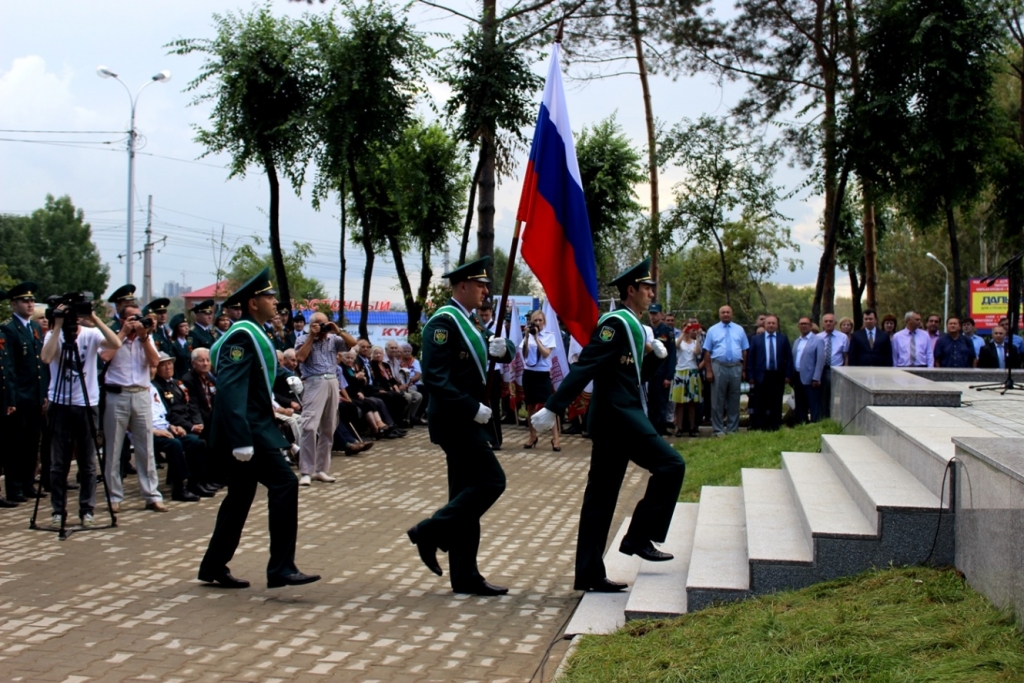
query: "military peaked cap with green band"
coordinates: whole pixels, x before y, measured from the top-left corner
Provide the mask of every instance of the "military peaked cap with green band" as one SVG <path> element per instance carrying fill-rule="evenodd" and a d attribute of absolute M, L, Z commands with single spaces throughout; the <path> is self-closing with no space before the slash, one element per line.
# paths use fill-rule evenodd
<path fill-rule="evenodd" d="M 649 257 L 639 263 L 623 271 L 612 280 L 608 284 L 619 288 L 620 292 L 624 292 L 628 286 L 635 286 L 641 284 L 657 285 L 656 281 L 652 278 L 652 259 Z"/>
<path fill-rule="evenodd" d="M 486 256 L 458 267 L 441 276 L 447 278 L 452 286 L 468 280 L 490 284 L 491 280 L 487 274 L 487 270 L 491 262 L 490 256 Z"/>
<path fill-rule="evenodd" d="M 268 266 L 259 273 L 245 283 L 226 300 L 223 305 L 224 308 L 235 308 L 242 309 L 247 301 L 258 295 L 269 294 L 276 295 L 277 293 L 270 279 L 270 270 Z"/>
<path fill-rule="evenodd" d="M 211 298 L 198 303 L 191 308 L 191 312 L 196 313 L 213 313 L 214 307 L 214 302 Z"/>
<path fill-rule="evenodd" d="M 151 313 L 158 314 L 166 313 L 167 309 L 170 304 L 170 299 L 166 298 L 159 298 L 152 301 L 145 306 L 142 311 L 143 315 L 147 315 Z"/>
<path fill-rule="evenodd" d="M 17 284 L 7 292 L 7 297 L 13 301 L 19 299 L 35 300 L 38 287 L 37 283 L 28 281 Z"/>
<path fill-rule="evenodd" d="M 131 302 L 135 301 L 136 286 L 132 284 L 125 284 L 114 291 L 108 299 L 108 303 L 117 304 Z"/>

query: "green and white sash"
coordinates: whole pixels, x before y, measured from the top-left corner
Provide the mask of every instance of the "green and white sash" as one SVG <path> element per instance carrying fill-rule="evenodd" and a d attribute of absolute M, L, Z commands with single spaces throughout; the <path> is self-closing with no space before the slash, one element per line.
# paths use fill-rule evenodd
<path fill-rule="evenodd" d="M 238 334 L 247 334 L 252 340 L 264 373 L 268 391 L 272 395 L 272 388 L 277 372 L 277 359 L 276 352 L 263 329 L 252 321 L 242 319 L 234 322 L 228 330 L 216 341 L 211 349 L 211 357 L 212 369 L 216 375 L 218 362 L 221 348 L 227 345 L 229 355 L 236 352 L 230 340 Z M 235 360 L 241 360 L 243 351 L 241 347 L 237 347 L 238 358 Z"/>
<path fill-rule="evenodd" d="M 646 335 L 637 317 L 630 310 L 623 308 L 605 314 L 599 319 L 598 326 L 613 317 L 622 321 L 629 332 L 628 337 L 632 354 L 635 361 L 634 365 L 641 396 L 641 402 L 646 412 L 646 398 L 644 394 L 641 368 L 643 360 L 646 340 Z"/>
<path fill-rule="evenodd" d="M 455 321 L 462 337 L 471 350 L 471 354 L 481 377 L 481 381 L 486 385 L 486 368 L 488 360 L 488 345 L 479 329 L 472 323 L 462 310 L 455 306 L 445 305 L 436 310 L 435 315 L 446 315 Z"/>

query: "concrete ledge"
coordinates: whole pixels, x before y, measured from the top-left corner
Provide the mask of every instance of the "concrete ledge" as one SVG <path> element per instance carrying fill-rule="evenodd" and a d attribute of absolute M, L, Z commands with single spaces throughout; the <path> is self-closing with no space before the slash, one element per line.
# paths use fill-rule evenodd
<path fill-rule="evenodd" d="M 903 371 L 933 382 L 964 382 L 973 384 L 1003 382 L 1006 378 L 1006 371 L 995 369 L 959 368 L 912 368 Z"/>
<path fill-rule="evenodd" d="M 901 368 L 837 367 L 832 369 L 832 417 L 844 425 L 852 421 L 864 406 L 904 406 L 961 407 L 961 390 L 905 370 Z M 954 371 L 946 370 L 948 374 Z"/>
<path fill-rule="evenodd" d="M 965 575 L 971 586 L 983 594 L 999 608 L 1014 610 L 1019 624 L 1024 625 L 1024 453 L 1019 440 L 991 438 L 955 438 L 957 465 L 957 481 L 955 540 L 955 564 Z"/>

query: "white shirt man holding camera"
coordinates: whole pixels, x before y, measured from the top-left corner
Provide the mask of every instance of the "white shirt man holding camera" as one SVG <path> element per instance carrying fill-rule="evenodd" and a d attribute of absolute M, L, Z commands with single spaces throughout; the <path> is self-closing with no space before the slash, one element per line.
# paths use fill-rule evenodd
<path fill-rule="evenodd" d="M 128 305 L 122 311 L 124 323 L 119 332 L 120 348 L 101 351 L 100 358 L 109 363 L 106 371 L 104 389 L 106 394 L 103 421 L 105 440 L 105 476 L 114 512 L 119 511 L 124 495 L 120 467 L 120 455 L 127 430 L 132 432 L 136 466 L 140 490 L 146 501 L 145 509 L 165 513 L 167 508 L 158 489 L 158 478 L 153 449 L 153 427 L 150 400 L 150 371 L 159 364 L 159 354 L 156 346 L 150 335 L 155 325 L 151 318 L 142 318 L 138 306 Z"/>
<path fill-rule="evenodd" d="M 98 357 L 101 349 L 118 350 L 121 340 L 93 313 L 77 316 L 78 322 L 64 320 L 76 313 L 63 304 L 54 309 L 55 325 L 45 337 L 40 359 L 50 365 L 50 381 L 48 393 L 47 424 L 51 435 L 50 472 L 40 476 L 49 476 L 54 526 L 65 526 L 66 515 L 67 481 L 72 455 L 76 456 L 80 475 L 79 516 L 82 525 L 87 527 L 95 525 L 94 517 L 96 482 L 96 464 L 95 435 L 99 428 L 99 410 Z M 65 342 L 72 337 L 77 347 L 78 357 L 65 353 Z M 96 327 L 90 327 L 80 324 L 87 319 Z"/>

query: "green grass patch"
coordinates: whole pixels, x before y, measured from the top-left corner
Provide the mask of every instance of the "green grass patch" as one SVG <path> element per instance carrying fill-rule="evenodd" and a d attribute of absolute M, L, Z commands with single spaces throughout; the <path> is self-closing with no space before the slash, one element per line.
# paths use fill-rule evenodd
<path fill-rule="evenodd" d="M 780 468 L 782 451 L 809 452 L 820 452 L 822 434 L 841 434 L 841 424 L 831 420 L 824 420 L 818 423 L 801 425 L 793 428 L 784 427 L 776 432 L 753 431 L 733 434 L 723 438 L 695 439 L 676 444 L 686 463 L 686 471 L 683 485 L 679 498 L 680 502 L 698 502 L 701 486 L 738 486 L 741 482 L 741 468 Z"/>
<path fill-rule="evenodd" d="M 560 683 L 586 683 L 654 681 L 777 682 L 871 681 L 886 682 L 987 682 L 1024 680 L 1024 639 L 1010 614 L 996 610 L 985 598 L 970 588 L 957 572 L 918 567 L 875 571 L 806 588 L 712 608 L 672 620 L 632 622 L 612 636 L 583 636 Z"/>

